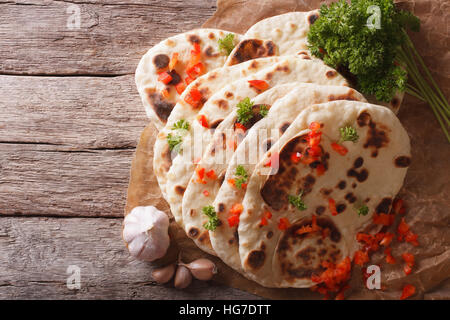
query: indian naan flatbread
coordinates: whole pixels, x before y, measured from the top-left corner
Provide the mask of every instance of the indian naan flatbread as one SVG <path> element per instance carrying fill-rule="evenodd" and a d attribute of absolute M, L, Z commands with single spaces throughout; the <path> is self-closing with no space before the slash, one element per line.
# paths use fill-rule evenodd
<path fill-rule="evenodd" d="M 223 170 L 227 170 L 222 185 L 218 181 L 214 181 L 204 187 L 212 186 L 207 189 L 210 195 L 216 195 L 213 205 L 222 223 L 215 231 L 210 231 L 210 237 L 214 250 L 222 260 L 236 270 L 242 270 L 239 252 L 239 242 L 237 236 L 237 226 L 231 228 L 227 222 L 231 205 L 242 203 L 245 194 L 245 190 L 229 183 L 230 179 L 237 179 L 236 174 L 238 165 L 246 172 L 249 178 L 260 159 L 259 155 L 263 155 L 259 150 L 266 150 L 276 143 L 281 135 L 287 130 L 295 117 L 304 109 L 314 104 L 338 100 L 344 100 L 367 101 L 362 95 L 353 89 L 342 86 L 331 86 L 297 83 L 293 91 L 276 102 L 269 110 L 267 116 L 252 126 L 245 138 L 238 146 L 227 166 L 217 165 L 205 165 L 207 171 L 214 167 L 218 175 L 223 174 Z M 217 129 L 214 135 L 217 140 L 224 131 L 236 122 L 236 112 L 232 112 Z M 208 157 L 211 153 L 206 151 L 202 162 L 208 163 L 212 162 Z M 213 141 L 207 150 L 214 148 L 218 154 L 222 149 L 215 146 Z M 190 184 L 185 195 L 185 199 L 189 191 Z"/>
<path fill-rule="evenodd" d="M 219 50 L 218 40 L 225 37 L 229 32 L 216 29 L 197 29 L 189 32 L 183 33 L 169 38 L 152 47 L 141 59 L 136 70 L 135 77 L 136 84 L 148 117 L 153 121 L 159 131 L 165 124 L 180 95 L 177 92 L 175 85 L 184 82 L 187 76 L 186 69 L 193 47 L 195 43 L 199 44 L 201 49 L 201 60 L 207 72 L 223 66 L 228 56 Z M 168 71 L 173 78 L 167 85 L 158 80 L 159 73 L 163 71 Z M 174 53 L 178 53 L 178 61 L 174 68 L 171 72 L 168 67 L 171 58 Z M 232 33 L 236 42 L 239 42 L 240 35 Z"/>
<path fill-rule="evenodd" d="M 394 113 L 385 107 L 355 101 L 336 101 L 310 107 L 301 112 L 296 119 L 256 167 L 250 179 L 243 203 L 244 210 L 241 215 L 238 229 L 240 258 L 247 277 L 265 286 L 274 287 L 309 287 L 313 285 L 310 274 L 323 272 L 322 261 L 337 262 L 348 256 L 352 258 L 358 247 L 356 233 L 377 226 L 372 224 L 373 214 L 388 213 L 393 200 L 402 185 L 410 160 L 410 141 L 407 133 Z M 320 145 L 322 151 L 319 161 L 308 164 L 294 161 L 291 154 L 304 154 L 308 146 L 308 126 L 313 122 L 318 122 L 322 133 Z M 359 137 L 356 142 L 347 141 L 341 144 L 349 151 L 343 156 L 330 145 L 340 140 L 340 129 L 347 126 L 355 128 Z M 322 230 L 329 229 L 326 236 L 321 232 L 298 233 L 301 228 L 312 224 L 313 215 L 317 220 L 317 224 Z M 301 194 L 306 209 L 302 211 L 290 204 L 289 197 Z M 268 161 L 277 155 L 279 169 L 271 175 L 266 175 Z M 367 215 L 357 215 L 357 206 L 366 205 L 369 210 Z M 272 213 L 265 226 L 261 224 L 261 219 L 268 212 Z M 288 219 L 288 228 L 281 231 L 282 219 Z M 335 203 L 337 216 L 332 214 L 330 201 Z M 323 169 L 319 175 L 319 165 Z"/>

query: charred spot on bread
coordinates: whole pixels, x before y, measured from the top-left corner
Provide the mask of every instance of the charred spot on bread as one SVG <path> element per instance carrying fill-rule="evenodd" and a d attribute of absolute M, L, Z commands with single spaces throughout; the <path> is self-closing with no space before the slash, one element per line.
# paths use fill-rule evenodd
<path fill-rule="evenodd" d="M 189 237 L 192 238 L 196 238 L 199 234 L 199 229 L 195 228 L 196 227 L 191 227 L 188 232 Z"/>
<path fill-rule="evenodd" d="M 263 265 L 265 261 L 265 252 L 261 250 L 254 250 L 249 253 L 245 262 L 245 264 L 253 270 L 257 270 L 261 268 Z"/>
<path fill-rule="evenodd" d="M 307 19 L 309 24 L 311 25 L 314 24 L 315 21 L 319 18 L 319 14 L 315 12 L 314 12 L 310 14 Z"/>
<path fill-rule="evenodd" d="M 347 174 L 349 177 L 353 177 L 357 179 L 358 182 L 363 182 L 367 179 L 369 174 L 368 170 L 364 168 L 359 171 L 359 172 L 352 168 L 353 169 L 348 170 Z"/>
<path fill-rule="evenodd" d="M 176 194 L 181 195 L 183 195 L 186 189 L 185 188 L 185 187 L 177 185 L 175 188 L 175 190 Z"/>
<path fill-rule="evenodd" d="M 377 206 L 376 208 L 376 212 L 379 213 L 383 213 L 388 214 L 389 212 L 390 207 L 392 203 L 392 198 L 386 197 L 387 198 L 383 198 Z"/>
<path fill-rule="evenodd" d="M 201 41 L 200 37 L 194 34 L 192 34 L 188 36 L 188 41 L 192 44 L 196 44 L 194 43 L 200 44 L 201 42 Z"/>
<path fill-rule="evenodd" d="M 164 99 L 164 97 L 158 92 L 154 89 L 148 89 L 147 92 L 148 100 L 151 106 L 158 118 L 158 119 L 164 123 L 166 123 L 169 116 L 171 112 L 175 105 L 175 104 L 168 101 Z"/>
<path fill-rule="evenodd" d="M 165 54 L 157 54 L 153 59 L 153 64 L 155 65 L 156 69 L 163 69 L 167 67 L 170 61 L 170 57 Z"/>
<path fill-rule="evenodd" d="M 396 158 L 395 159 L 395 166 L 401 168 L 409 167 L 411 162 L 411 158 L 407 156 L 400 156 Z"/>
<path fill-rule="evenodd" d="M 279 130 L 280 130 L 280 133 L 283 134 L 288 128 L 291 124 L 290 122 L 286 122 L 282 124 Z"/>
<path fill-rule="evenodd" d="M 233 65 L 258 58 L 271 56 L 275 55 L 275 44 L 271 41 L 265 41 L 258 39 L 247 39 L 240 42 L 236 47 L 230 60 L 229 65 Z"/>

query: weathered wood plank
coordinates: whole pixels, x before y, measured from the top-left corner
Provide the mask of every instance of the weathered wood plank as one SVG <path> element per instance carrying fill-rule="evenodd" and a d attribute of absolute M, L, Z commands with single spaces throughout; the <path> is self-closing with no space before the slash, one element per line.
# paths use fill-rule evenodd
<path fill-rule="evenodd" d="M 39 77 L 17 76 L 0 76 L 0 103 L 2 110 L 2 114 L 0 118 L 0 142 L 41 143 L 60 145 L 60 150 L 74 150 L 104 148 L 116 148 L 135 147 L 140 133 L 147 123 L 145 112 L 134 84 L 134 79 L 132 75 L 109 78 L 97 77 Z"/>
<path fill-rule="evenodd" d="M 193 0 L 189 1 L 165 0 L 138 1 L 134 0 L 122 1 L 66 1 L 32 0 L 30 1 L 0 1 L 0 74 L 22 74 L 37 75 L 44 74 L 113 75 L 133 73 L 141 56 L 153 45 L 171 35 L 198 27 L 215 11 L 215 0 Z M 80 29 L 69 29 L 67 24 L 73 13 L 67 9 L 75 4 L 80 10 Z"/>
<path fill-rule="evenodd" d="M 148 263 L 134 260 L 129 256 L 121 238 L 121 219 L 108 219 L 98 218 L 88 219 L 70 218 L 4 218 L 0 219 L 0 299 L 197 299 L 254 299 L 259 298 L 248 293 L 215 284 L 211 282 L 196 281 L 185 291 L 176 290 L 169 285 L 159 286 L 150 277 L 152 266 Z M 66 285 L 68 274 L 66 273 L 69 265 L 75 265 L 80 268 L 81 290 L 69 290 Z"/>
<path fill-rule="evenodd" d="M 75 151 L 63 152 L 56 146 L 51 145 L 5 144 L 0 144 L 0 215 L 40 215 L 77 216 L 112 216 L 119 217 L 123 216 L 130 165 L 134 149 Z"/>
<path fill-rule="evenodd" d="M 108 78 L 76 77 L 44 77 L 0 76 L 0 98 L 2 109 L 0 123 L 0 214 L 52 215 L 73 216 L 122 216 L 131 161 L 140 133 L 147 123 L 147 119 L 134 85 L 133 75 Z"/>

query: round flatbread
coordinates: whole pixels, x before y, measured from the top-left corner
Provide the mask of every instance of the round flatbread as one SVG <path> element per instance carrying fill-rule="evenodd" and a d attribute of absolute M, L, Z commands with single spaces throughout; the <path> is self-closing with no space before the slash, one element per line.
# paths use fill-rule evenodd
<path fill-rule="evenodd" d="M 241 215 L 238 229 L 240 258 L 246 276 L 266 287 L 312 287 L 311 274 L 323 272 L 322 261 L 337 262 L 347 257 L 351 259 L 358 246 L 355 235 L 373 226 L 374 214 L 388 214 L 393 200 L 403 183 L 410 157 L 410 141 L 407 133 L 394 113 L 385 107 L 355 101 L 336 101 L 310 107 L 301 112 L 285 133 L 261 160 L 250 179 L 242 205 L 244 209 Z M 308 128 L 313 121 L 320 124 L 321 139 L 319 146 L 321 150 L 317 160 L 308 162 Z M 356 141 L 346 141 L 339 144 L 340 148 L 332 147 L 341 137 L 340 128 L 351 127 L 355 129 L 358 137 Z M 358 207 L 367 206 L 367 215 L 358 215 Z M 314 225 L 319 227 L 314 231 L 304 233 L 305 229 Z M 299 153 L 305 157 L 303 161 L 297 161 Z M 270 168 L 274 162 L 278 163 L 277 170 Z"/>
<path fill-rule="evenodd" d="M 185 79 L 189 76 L 186 72 L 187 66 L 191 57 L 191 51 L 194 50 L 194 45 L 198 44 L 201 51 L 201 62 L 204 68 L 203 72 L 207 72 L 222 67 L 227 57 L 226 53 L 222 52 L 219 48 L 218 40 L 225 37 L 228 34 L 233 34 L 235 43 L 239 42 L 240 35 L 233 33 L 216 29 L 198 29 L 185 33 L 179 34 L 162 41 L 158 44 L 152 47 L 141 59 L 136 70 L 135 77 L 136 85 L 148 117 L 153 121 L 159 131 L 165 124 L 180 95 L 177 91 L 176 85 L 181 84 L 186 84 Z M 168 72 L 171 80 L 167 83 L 159 80 L 161 72 Z M 177 62 L 172 70 L 168 67 L 174 54 L 177 54 Z"/>
<path fill-rule="evenodd" d="M 236 270 L 242 270 L 239 252 L 239 239 L 237 235 L 237 225 L 231 227 L 227 221 L 231 207 L 235 204 L 242 204 L 246 189 L 227 182 L 239 179 L 238 171 L 244 172 L 247 177 L 251 176 L 255 167 L 270 146 L 275 144 L 283 133 L 287 130 L 295 117 L 304 109 L 314 104 L 338 100 L 345 100 L 366 101 L 362 95 L 353 89 L 342 86 L 332 86 L 298 83 L 292 91 L 282 99 L 278 100 L 270 109 L 266 117 L 254 124 L 247 133 L 245 138 L 238 146 L 227 166 L 217 164 L 206 166 L 207 170 L 215 169 L 218 175 L 223 174 L 223 170 L 227 170 L 222 184 L 217 185 L 219 181 L 215 181 L 208 190 L 210 195 L 216 195 L 213 205 L 222 223 L 215 231 L 210 231 L 210 237 L 214 250 L 223 261 Z M 215 139 L 218 139 L 224 131 L 235 123 L 237 114 L 233 111 L 215 132 Z M 202 162 L 211 163 L 211 153 L 206 151 Z M 221 149 L 215 147 L 216 153 L 220 153 Z M 215 145 L 211 145 L 208 150 L 212 149 Z M 191 183 L 186 192 L 187 195 Z"/>

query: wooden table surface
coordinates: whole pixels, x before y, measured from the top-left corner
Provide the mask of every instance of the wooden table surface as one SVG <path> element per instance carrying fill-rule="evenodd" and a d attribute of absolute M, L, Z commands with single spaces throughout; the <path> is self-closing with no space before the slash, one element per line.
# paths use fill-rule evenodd
<path fill-rule="evenodd" d="M 215 12 L 215 0 L 107 0 L 91 1 L 79 0 L 63 1 L 41 0 L 0 0 L 0 162 L 0 299 L 183 299 L 253 299 L 257 297 L 242 291 L 197 281 L 188 290 L 180 291 L 167 286 L 157 286 L 150 277 L 151 265 L 130 259 L 121 238 L 121 228 L 131 161 L 140 133 L 148 123 L 134 83 L 134 72 L 140 58 L 150 47 L 168 36 L 198 27 Z M 68 289 L 66 283 L 70 264 L 80 267 L 81 286 L 79 290 Z M 80 15 L 80 29 L 72 21 L 79 9 Z"/>

